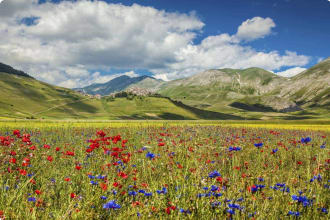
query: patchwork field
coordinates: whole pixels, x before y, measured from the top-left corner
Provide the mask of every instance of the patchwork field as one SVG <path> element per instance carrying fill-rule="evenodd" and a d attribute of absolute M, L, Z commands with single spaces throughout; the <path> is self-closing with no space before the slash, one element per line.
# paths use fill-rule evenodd
<path fill-rule="evenodd" d="M 159 218 L 188 219 L 283 219 L 300 217 L 304 219 L 329 219 L 329 172 L 329 123 L 301 123 L 289 124 L 259 122 L 244 124 L 236 122 L 221 123 L 214 121 L 139 121 L 81 122 L 1 121 L 0 126 L 0 218 L 15 219 L 151 219 Z"/>

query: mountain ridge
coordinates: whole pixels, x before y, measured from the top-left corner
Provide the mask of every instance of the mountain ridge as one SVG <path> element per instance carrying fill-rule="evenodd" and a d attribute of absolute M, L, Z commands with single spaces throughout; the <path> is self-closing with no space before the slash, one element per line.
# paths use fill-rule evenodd
<path fill-rule="evenodd" d="M 330 57 L 316 65 L 291 78 L 281 77 L 260 68 L 236 69 L 227 68 L 223 69 L 207 70 L 189 77 L 168 82 L 161 81 L 150 76 L 141 76 L 137 77 L 121 76 L 104 83 L 91 85 L 90 89 L 104 90 L 106 95 L 112 92 L 126 90 L 136 87 L 143 87 L 154 90 L 160 96 L 148 97 L 134 96 L 110 99 L 90 96 L 72 90 L 51 85 L 37 80 L 24 73 L 6 65 L 6 71 L 13 69 L 13 73 L 0 73 L 0 117 L 14 117 L 19 118 L 23 117 L 38 118 L 42 117 L 53 118 L 72 118 L 131 119 L 220 119 L 272 119 L 276 118 L 289 119 L 300 119 L 329 117 L 330 103 Z M 117 86 L 112 88 L 111 84 Z"/>
<path fill-rule="evenodd" d="M 144 75 L 142 76 L 135 77 L 131 77 L 124 75 L 123 75 L 112 79 L 105 83 L 102 83 L 94 84 L 81 88 L 73 89 L 76 91 L 81 91 L 88 94 L 94 95 L 98 94 L 103 96 L 108 95 L 115 92 L 119 92 L 135 86 L 140 87 L 146 89 L 152 89 L 163 81 L 156 79 L 153 77 Z"/>

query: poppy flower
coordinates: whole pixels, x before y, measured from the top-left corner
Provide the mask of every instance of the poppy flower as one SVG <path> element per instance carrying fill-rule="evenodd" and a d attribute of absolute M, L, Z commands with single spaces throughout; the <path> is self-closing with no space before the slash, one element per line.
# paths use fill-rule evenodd
<path fill-rule="evenodd" d="M 52 156 L 48 156 L 47 159 L 50 163 L 51 162 L 53 161 L 53 157 Z"/>

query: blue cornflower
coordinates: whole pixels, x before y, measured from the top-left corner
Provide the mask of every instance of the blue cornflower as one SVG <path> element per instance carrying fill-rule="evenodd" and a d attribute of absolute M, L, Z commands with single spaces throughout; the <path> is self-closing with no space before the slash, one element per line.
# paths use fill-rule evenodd
<path fill-rule="evenodd" d="M 297 217 L 300 216 L 300 212 L 296 212 L 290 211 L 289 210 L 288 215 L 297 216 Z"/>
<path fill-rule="evenodd" d="M 128 194 L 128 195 L 133 196 L 137 195 L 137 192 L 133 191 L 129 191 Z"/>
<path fill-rule="evenodd" d="M 244 200 L 244 198 L 242 197 L 240 198 L 239 198 L 235 201 L 240 202 Z"/>
<path fill-rule="evenodd" d="M 220 188 L 214 185 L 211 186 L 211 191 L 216 191 Z"/>
<path fill-rule="evenodd" d="M 145 190 L 140 190 L 137 192 L 144 194 L 145 192 Z"/>
<path fill-rule="evenodd" d="M 215 202 L 211 203 L 211 205 L 212 207 L 221 206 L 221 202 Z"/>
<path fill-rule="evenodd" d="M 311 140 L 311 138 L 309 137 L 305 137 L 307 138 L 301 138 L 301 143 L 305 143 L 306 144 L 310 142 Z"/>
<path fill-rule="evenodd" d="M 89 175 L 87 176 L 91 179 L 95 179 L 95 176 L 91 175 Z"/>
<path fill-rule="evenodd" d="M 218 197 L 222 196 L 224 194 L 220 193 L 213 193 L 213 196 Z"/>
<path fill-rule="evenodd" d="M 102 200 L 106 200 L 108 198 L 106 196 L 102 196 L 100 197 Z"/>
<path fill-rule="evenodd" d="M 180 211 L 182 213 L 187 214 L 191 214 L 191 211 L 189 209 L 185 210 L 181 208 Z"/>
<path fill-rule="evenodd" d="M 118 204 L 116 204 L 115 200 L 112 200 L 110 201 L 102 206 L 104 207 L 102 208 L 109 209 L 118 209 L 122 207 Z"/>
<path fill-rule="evenodd" d="M 209 177 L 211 178 L 215 178 L 216 177 L 221 176 L 221 175 L 218 171 L 214 170 L 213 172 L 209 173 Z"/>
<path fill-rule="evenodd" d="M 302 203 L 304 207 L 309 206 L 311 206 L 313 202 L 310 198 L 309 200 L 306 196 L 300 196 L 292 195 L 292 200 L 297 201 L 299 202 L 297 203 Z"/>
<path fill-rule="evenodd" d="M 278 148 L 274 149 L 272 149 L 272 153 L 275 154 L 278 150 Z"/>
<path fill-rule="evenodd" d="M 262 147 L 263 145 L 263 143 L 259 142 L 261 143 L 255 143 L 254 146 L 258 148 Z"/>
<path fill-rule="evenodd" d="M 96 181 L 91 180 L 90 183 L 92 185 L 98 185 L 98 182 Z"/>
<path fill-rule="evenodd" d="M 326 147 L 324 143 L 323 145 L 320 146 L 321 149 L 324 149 Z"/>
<path fill-rule="evenodd" d="M 321 211 L 322 212 L 326 214 L 328 214 L 328 212 L 326 208 L 322 208 Z"/>
<path fill-rule="evenodd" d="M 261 182 L 265 181 L 263 180 L 265 179 L 260 177 L 257 179 Z"/>
<path fill-rule="evenodd" d="M 286 184 L 284 183 L 277 183 L 276 186 L 283 187 L 285 187 Z"/>
<path fill-rule="evenodd" d="M 97 178 L 99 179 L 103 179 L 101 180 L 105 179 L 106 176 L 98 175 Z"/>
<path fill-rule="evenodd" d="M 228 204 L 228 207 L 232 209 L 241 209 L 240 205 L 238 204 L 230 203 L 232 204 Z"/>
<path fill-rule="evenodd" d="M 239 151 L 242 149 L 239 147 L 232 147 L 230 146 L 228 150 L 230 151 L 228 152 L 235 151 Z"/>
<path fill-rule="evenodd" d="M 165 188 L 164 186 L 162 190 L 159 190 L 155 191 L 159 194 L 166 194 L 167 192 L 166 186 Z"/>
<path fill-rule="evenodd" d="M 152 192 L 148 192 L 150 193 L 144 193 L 144 195 L 148 197 L 148 196 L 152 196 Z"/>
<path fill-rule="evenodd" d="M 235 214 L 235 210 L 233 209 L 227 209 L 226 211 L 231 214 L 233 214 L 231 215 Z"/>
<path fill-rule="evenodd" d="M 34 197 L 29 197 L 28 200 L 30 202 L 36 202 L 36 198 Z"/>
<path fill-rule="evenodd" d="M 147 158 L 153 159 L 155 156 L 153 153 L 148 152 L 146 155 Z"/>
<path fill-rule="evenodd" d="M 203 187 L 203 190 L 208 190 L 208 187 Z"/>

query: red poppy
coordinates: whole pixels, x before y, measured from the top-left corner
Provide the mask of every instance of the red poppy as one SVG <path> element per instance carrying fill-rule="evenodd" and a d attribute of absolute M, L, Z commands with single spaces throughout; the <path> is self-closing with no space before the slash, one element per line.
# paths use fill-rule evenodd
<path fill-rule="evenodd" d="M 53 160 L 52 156 L 48 156 L 47 159 L 49 162 L 52 162 Z"/>

